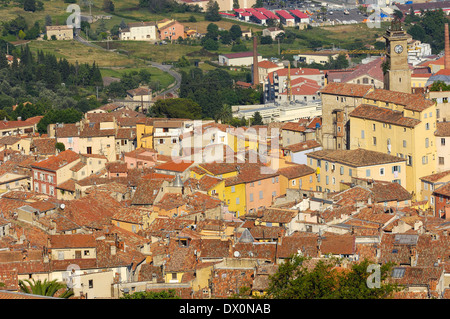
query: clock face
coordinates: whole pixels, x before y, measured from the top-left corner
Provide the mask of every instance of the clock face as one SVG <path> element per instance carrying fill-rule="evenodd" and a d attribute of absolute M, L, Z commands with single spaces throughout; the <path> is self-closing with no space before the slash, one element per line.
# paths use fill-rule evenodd
<path fill-rule="evenodd" d="M 398 54 L 402 53 L 403 49 L 403 46 L 399 45 L 396 45 L 394 49 L 394 51 Z"/>

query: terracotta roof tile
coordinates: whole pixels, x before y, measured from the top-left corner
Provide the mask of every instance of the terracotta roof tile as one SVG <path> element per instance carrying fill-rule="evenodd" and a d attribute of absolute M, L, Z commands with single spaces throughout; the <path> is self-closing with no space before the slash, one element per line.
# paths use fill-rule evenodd
<path fill-rule="evenodd" d="M 325 160 L 333 162 L 337 162 L 345 164 L 356 167 L 382 164 L 389 163 L 401 162 L 406 160 L 399 157 L 387 154 L 380 152 L 363 149 L 359 148 L 354 150 L 321 150 L 313 152 L 308 153 L 309 157 Z"/>
<path fill-rule="evenodd" d="M 56 171 L 60 168 L 80 159 L 80 155 L 70 150 L 67 150 L 62 152 L 55 156 L 53 156 L 45 160 L 38 162 L 36 162 L 31 166 L 35 168 L 48 170 L 52 171 Z"/>
<path fill-rule="evenodd" d="M 376 89 L 373 91 L 368 93 L 365 97 L 367 99 L 386 102 L 390 103 L 394 103 L 399 105 L 403 105 L 405 109 L 416 111 L 420 112 L 434 105 L 434 102 L 425 98 L 419 94 L 406 93 L 393 91 L 382 89 Z"/>
<path fill-rule="evenodd" d="M 353 84 L 347 83 L 339 83 L 331 82 L 320 91 L 323 94 L 327 94 L 343 96 L 359 97 L 363 97 L 372 90 L 372 86 L 370 85 Z"/>
<path fill-rule="evenodd" d="M 380 122 L 402 126 L 407 127 L 414 127 L 422 122 L 417 119 L 406 117 L 403 114 L 403 112 L 397 111 L 382 107 L 379 107 L 367 104 L 361 104 L 348 114 L 351 117 L 361 118 L 364 119 L 368 119 Z"/>
<path fill-rule="evenodd" d="M 435 136 L 442 137 L 449 137 L 450 135 L 450 122 L 438 122 L 437 121 L 436 126 Z"/>

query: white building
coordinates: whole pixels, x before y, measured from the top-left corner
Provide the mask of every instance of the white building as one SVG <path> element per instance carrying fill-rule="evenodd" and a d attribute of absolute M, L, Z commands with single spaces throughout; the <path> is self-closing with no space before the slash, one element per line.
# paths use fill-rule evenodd
<path fill-rule="evenodd" d="M 302 102 L 278 103 L 279 102 L 256 105 L 238 105 L 232 106 L 232 111 L 233 117 L 249 119 L 249 118 L 253 117 L 256 112 L 259 112 L 265 124 L 272 122 L 284 122 L 297 121 L 301 118 L 310 118 L 322 115 L 322 111 L 321 100 L 317 100 L 317 101 L 305 103 Z"/>
<path fill-rule="evenodd" d="M 247 52 L 240 52 L 236 53 L 224 54 L 219 55 L 218 60 L 219 58 L 219 65 L 228 66 L 251 66 L 253 63 L 253 53 L 254 52 L 251 51 Z M 258 56 L 258 62 L 262 61 L 262 57 L 259 53 Z"/>
<path fill-rule="evenodd" d="M 155 22 L 138 22 L 136 23 L 128 23 L 128 27 L 120 30 L 119 37 L 120 40 L 125 40 L 148 41 L 157 41 L 157 28 Z"/>

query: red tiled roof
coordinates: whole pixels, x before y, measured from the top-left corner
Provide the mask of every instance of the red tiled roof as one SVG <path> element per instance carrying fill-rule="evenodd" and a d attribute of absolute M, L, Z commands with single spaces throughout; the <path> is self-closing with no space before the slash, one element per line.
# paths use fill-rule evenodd
<path fill-rule="evenodd" d="M 421 95 L 419 94 L 406 93 L 393 91 L 382 89 L 376 89 L 373 91 L 366 94 L 365 98 L 373 100 L 386 102 L 390 103 L 394 103 L 399 105 L 403 105 L 405 109 L 416 111 L 420 112 L 434 105 L 433 101 L 426 99 Z"/>
<path fill-rule="evenodd" d="M 365 96 L 373 87 L 370 85 L 355 84 L 347 83 L 341 83 L 331 82 L 321 90 L 321 94 L 328 94 L 344 96 L 361 97 Z"/>
<path fill-rule="evenodd" d="M 92 234 L 70 234 L 66 235 L 49 235 L 50 244 L 50 248 L 55 249 L 75 248 L 79 248 L 96 247 L 96 240 Z"/>
<path fill-rule="evenodd" d="M 304 164 L 295 164 L 297 165 L 293 165 L 286 167 L 280 168 L 279 171 L 281 175 L 286 177 L 289 179 L 296 178 L 316 173 L 314 169 Z"/>
<path fill-rule="evenodd" d="M 187 170 L 188 168 L 194 164 L 194 162 L 188 161 L 183 161 L 179 162 L 179 163 L 175 161 L 171 161 L 171 162 L 164 163 L 156 166 L 154 169 L 157 170 L 171 171 L 178 172 L 183 172 Z"/>
<path fill-rule="evenodd" d="M 75 161 L 80 159 L 80 155 L 76 153 L 71 150 L 67 150 L 62 152 L 55 156 L 53 156 L 45 160 L 39 162 L 35 162 L 32 166 L 34 168 L 43 169 L 45 170 L 56 171 L 60 168 Z"/>
<path fill-rule="evenodd" d="M 433 194 L 442 195 L 446 197 L 450 197 L 450 182 L 449 182 L 445 184 L 444 185 L 439 187 L 434 190 Z"/>
<path fill-rule="evenodd" d="M 263 61 L 258 62 L 258 67 L 261 68 L 269 69 L 270 68 L 282 68 L 280 67 L 275 63 L 267 60 L 263 60 Z"/>
<path fill-rule="evenodd" d="M 407 127 L 414 127 L 422 122 L 416 119 L 403 116 L 403 112 L 397 111 L 392 110 L 387 108 L 379 107 L 367 104 L 361 104 L 348 114 L 351 117 L 355 117 L 364 119 L 368 119 L 380 122 L 402 126 Z"/>
<path fill-rule="evenodd" d="M 321 144 L 315 140 L 307 140 L 307 141 L 294 144 L 288 146 L 282 147 L 282 149 L 291 151 L 292 152 L 298 152 L 302 151 L 307 150 L 318 147 L 321 147 Z"/>
<path fill-rule="evenodd" d="M 450 135 L 450 122 L 438 122 L 437 121 L 436 126 L 435 136 L 442 137 L 449 137 Z"/>
<path fill-rule="evenodd" d="M 380 152 L 363 149 L 359 148 L 360 149 L 348 150 L 321 150 L 313 152 L 308 153 L 308 157 L 310 157 L 327 160 L 329 161 L 342 163 L 356 167 L 365 166 L 375 165 L 387 163 L 392 163 L 406 161 L 406 159 L 384 153 Z"/>
<path fill-rule="evenodd" d="M 436 173 L 431 175 L 425 176 L 420 178 L 421 180 L 429 182 L 434 183 L 447 176 L 450 174 L 450 170 L 446 170 L 446 171 Z"/>

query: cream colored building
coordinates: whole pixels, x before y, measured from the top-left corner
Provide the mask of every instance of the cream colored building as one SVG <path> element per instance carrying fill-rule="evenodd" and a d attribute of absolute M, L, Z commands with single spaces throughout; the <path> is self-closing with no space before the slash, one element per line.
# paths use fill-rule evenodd
<path fill-rule="evenodd" d="M 134 22 L 132 23 L 128 23 L 127 28 L 120 30 L 119 37 L 120 40 L 149 41 L 157 41 L 157 30 L 156 23 L 152 22 Z"/>
<path fill-rule="evenodd" d="M 343 190 L 341 183 L 351 183 L 353 178 L 373 179 L 374 180 L 398 183 L 405 188 L 406 183 L 406 160 L 398 157 L 379 152 L 371 151 L 359 148 L 354 150 L 323 150 L 312 152 L 307 154 L 307 165 L 316 169 L 316 177 L 317 191 L 334 192 Z"/>
<path fill-rule="evenodd" d="M 437 158 L 436 163 L 436 168 L 437 172 L 447 171 L 450 170 L 450 122 L 437 122 L 436 125 L 435 137 L 436 153 Z"/>
<path fill-rule="evenodd" d="M 51 40 L 53 35 L 57 40 L 73 40 L 73 35 L 74 31 L 73 30 L 73 26 L 69 25 L 59 25 L 57 26 L 46 26 L 46 33 L 48 40 Z"/>
<path fill-rule="evenodd" d="M 11 172 L 7 172 L 0 176 L 0 192 L 5 191 L 14 190 L 21 191 L 27 191 L 30 183 L 30 179 L 28 176 Z"/>

